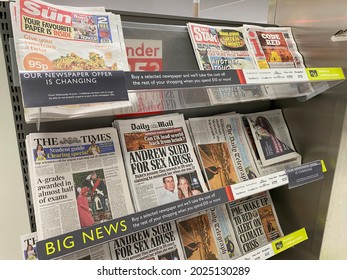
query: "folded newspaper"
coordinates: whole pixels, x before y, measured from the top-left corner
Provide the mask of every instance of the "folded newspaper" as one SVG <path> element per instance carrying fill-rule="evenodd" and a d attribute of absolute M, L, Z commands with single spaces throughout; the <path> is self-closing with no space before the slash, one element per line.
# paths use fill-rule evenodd
<path fill-rule="evenodd" d="M 99 7 L 91 7 L 81 8 L 54 5 L 50 3 L 38 0 L 17 0 L 10 5 L 18 69 L 20 73 L 56 71 L 89 71 L 94 70 L 106 72 L 112 70 L 128 70 L 128 65 L 120 16 L 104 11 Z M 56 106 L 46 106 L 25 108 L 26 122 L 32 122 L 38 119 L 45 120 L 50 120 L 79 117 L 84 116 L 89 113 L 97 115 L 99 111 L 101 115 L 112 114 L 112 110 L 116 108 L 131 106 L 131 101 L 104 102 L 87 104 L 79 104 L 77 97 L 75 104 Z M 96 77 L 78 77 L 71 79 L 63 78 L 53 81 L 58 82 L 57 86 L 69 83 L 84 85 L 95 82 Z M 49 86 L 52 80 L 46 78 L 46 82 Z"/>
<path fill-rule="evenodd" d="M 117 132 L 113 127 L 88 130 L 56 133 L 30 133 L 26 139 L 26 149 L 28 157 L 30 182 L 37 228 L 38 240 L 42 240 L 98 223 L 124 216 L 133 212 L 133 207 L 128 186 L 122 155 Z"/>
<path fill-rule="evenodd" d="M 125 164 L 135 207 L 138 211 L 148 209 L 156 206 L 161 205 L 208 191 L 203 178 L 199 163 L 195 155 L 192 143 L 182 114 L 169 114 L 160 116 L 150 117 L 140 119 L 118 120 L 115 125 L 119 132 Z"/>

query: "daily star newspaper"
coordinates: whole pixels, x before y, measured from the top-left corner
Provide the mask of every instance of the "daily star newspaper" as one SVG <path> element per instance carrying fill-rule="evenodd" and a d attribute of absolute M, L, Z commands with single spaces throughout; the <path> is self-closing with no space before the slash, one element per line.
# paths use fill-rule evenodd
<path fill-rule="evenodd" d="M 69 132 L 51 133 L 32 133 L 27 136 L 26 144 L 29 166 L 29 173 L 37 229 L 38 241 L 55 236 L 132 213 L 133 209 L 130 193 L 127 182 L 126 174 L 117 132 L 113 127 Z"/>
<path fill-rule="evenodd" d="M 284 236 L 271 198 L 271 194 L 267 191 L 242 199 L 238 200 L 228 205 L 228 209 L 231 221 L 234 228 L 235 234 L 243 254 L 250 252 L 259 248 L 278 238 Z"/>
<path fill-rule="evenodd" d="M 276 109 L 267 111 L 248 114 L 245 115 L 248 121 L 250 129 L 252 133 L 254 141 L 262 166 L 267 166 L 293 159 L 301 159 L 300 155 L 296 152 L 286 123 L 281 109 Z"/>
<path fill-rule="evenodd" d="M 115 123 L 119 132 L 126 169 L 133 198 L 136 210 L 138 211 L 147 209 L 208 191 L 204 181 L 198 161 L 195 155 L 194 151 L 184 118 L 182 114 L 169 114 L 164 115 L 139 119 L 119 120 Z"/>
<path fill-rule="evenodd" d="M 112 70 L 128 70 L 128 65 L 120 16 L 102 11 L 101 7 L 94 7 L 80 8 L 54 5 L 40 0 L 18 0 L 11 4 L 11 16 L 14 34 L 15 45 L 18 68 L 20 72 L 41 71 L 98 70 L 103 71 Z M 40 108 L 25 108 L 26 122 L 32 122 L 39 118 L 46 120 L 63 119 L 67 117 L 71 118 L 75 116 L 80 117 L 90 112 L 96 114 L 110 114 L 114 108 L 130 106 L 131 102 L 127 101 L 111 102 L 82 105 L 76 101 L 76 105 L 50 106 Z M 77 78 L 66 81 L 83 84 L 92 82 L 92 79 L 82 78 Z"/>
<path fill-rule="evenodd" d="M 109 242 L 111 254 L 113 260 L 184 260 L 184 256 L 175 222 L 168 222 L 160 225 L 119 238 Z"/>

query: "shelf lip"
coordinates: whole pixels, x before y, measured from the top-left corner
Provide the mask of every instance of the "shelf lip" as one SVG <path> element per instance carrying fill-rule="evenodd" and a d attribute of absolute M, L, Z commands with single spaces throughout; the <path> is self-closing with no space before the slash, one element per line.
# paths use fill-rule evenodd
<path fill-rule="evenodd" d="M 39 259 L 44 260 L 54 259 L 85 249 L 108 242 L 127 235 L 171 221 L 205 210 L 224 204 L 258 193 L 282 186 L 288 184 L 288 177 L 285 170 L 269 175 L 260 177 L 200 194 L 192 197 L 180 200 L 131 214 L 102 223 L 63 234 L 37 242 L 37 250 Z M 142 223 L 138 221 L 145 221 Z"/>
<path fill-rule="evenodd" d="M 248 253 L 236 259 L 238 260 L 265 260 L 270 258 L 308 239 L 308 237 L 305 228 L 302 228 L 298 230 L 282 237 L 270 242 L 264 246 Z"/>

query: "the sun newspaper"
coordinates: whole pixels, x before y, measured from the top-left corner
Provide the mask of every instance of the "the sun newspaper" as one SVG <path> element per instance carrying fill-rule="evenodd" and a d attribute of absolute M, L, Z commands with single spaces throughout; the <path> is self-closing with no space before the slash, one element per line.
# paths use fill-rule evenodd
<path fill-rule="evenodd" d="M 288 127 L 285 121 L 282 110 L 278 109 L 247 114 L 245 116 L 248 122 L 249 128 L 252 134 L 257 153 L 258 153 L 261 164 L 264 167 L 276 164 L 282 162 L 292 160 L 296 161 L 299 166 L 301 163 L 301 157 L 295 150 Z"/>
<path fill-rule="evenodd" d="M 143 230 L 114 240 L 109 243 L 111 254 L 113 260 L 184 260 L 184 256 L 177 229 L 175 222 L 168 222 Z"/>
<path fill-rule="evenodd" d="M 148 209 L 156 206 L 161 205 L 208 191 L 204 181 L 198 161 L 196 157 L 183 115 L 181 114 L 170 114 L 138 119 L 118 120 L 114 125 L 117 127 L 122 147 L 123 155 L 136 211 Z"/>
<path fill-rule="evenodd" d="M 247 142 L 242 125 L 240 114 L 229 113 L 229 114 L 189 119 L 189 125 L 195 145 L 197 153 L 201 162 L 206 179 L 208 182 L 210 189 L 216 189 L 254 178 L 259 176 Z"/>
<path fill-rule="evenodd" d="M 229 204 L 227 208 L 229 213 L 236 237 L 243 254 L 250 252 L 259 248 L 278 238 L 284 236 L 271 198 L 270 194 L 267 190 L 266 192 L 262 192 L 252 196 L 238 200 Z"/>
<path fill-rule="evenodd" d="M 133 213 L 133 207 L 127 181 L 125 169 L 117 132 L 113 127 L 96 129 L 55 133 L 32 133 L 27 136 L 26 143 L 26 149 L 28 157 L 30 179 L 38 237 L 39 241 L 62 234 Z"/>
<path fill-rule="evenodd" d="M 18 0 L 11 3 L 11 17 L 13 29 L 17 62 L 19 72 L 26 72 L 39 71 L 43 72 L 52 71 L 65 71 L 73 70 L 77 71 L 90 70 L 105 71 L 112 70 L 129 70 L 126 54 L 123 34 L 120 16 L 107 12 L 101 7 L 78 7 L 60 6 L 38 0 Z M 113 109 L 130 106 L 132 102 L 124 101 L 84 104 L 78 104 L 78 98 L 76 104 L 68 105 L 25 108 L 25 118 L 27 122 L 33 122 L 39 119 L 43 121 L 79 117 L 84 116 L 89 113 L 96 115 L 112 115 Z M 63 78 L 58 81 L 62 83 L 84 84 L 93 83 L 96 77 L 77 77 Z"/>

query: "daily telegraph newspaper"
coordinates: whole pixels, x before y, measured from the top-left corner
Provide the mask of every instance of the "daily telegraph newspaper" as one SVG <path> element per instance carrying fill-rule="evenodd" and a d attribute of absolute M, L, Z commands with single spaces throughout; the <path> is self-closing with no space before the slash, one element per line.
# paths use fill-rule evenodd
<path fill-rule="evenodd" d="M 203 167 L 204 173 L 210 189 L 216 189 L 254 178 L 259 176 L 249 148 L 247 141 L 245 137 L 241 118 L 239 114 L 229 114 L 212 116 L 208 117 L 194 118 L 189 118 L 189 125 L 196 147 L 197 153 Z"/>
<path fill-rule="evenodd" d="M 246 37 L 253 57 L 260 69 L 277 68 L 301 68 L 305 67 L 303 58 L 297 48 L 297 45 L 295 41 L 290 27 L 264 27 L 253 25 L 244 25 Z"/>
<path fill-rule="evenodd" d="M 110 250 L 108 244 L 101 245 L 95 246 L 89 249 L 82 250 L 78 252 L 64 256 L 58 259 L 60 260 L 111 260 L 111 255 Z M 38 240 L 37 232 L 34 232 L 20 236 L 21 244 L 23 251 L 23 260 L 39 260 L 39 256 L 37 255 L 36 248 L 36 244 Z"/>
<path fill-rule="evenodd" d="M 111 254 L 113 260 L 184 260 L 184 256 L 177 229 L 175 222 L 169 222 L 119 238 L 109 243 Z"/>
<path fill-rule="evenodd" d="M 18 66 L 20 72 L 43 71 L 95 70 L 105 71 L 110 70 L 129 70 L 128 66 L 120 16 L 102 11 L 101 7 L 92 7 L 80 8 L 56 5 L 38 0 L 18 0 L 11 4 L 11 16 L 14 33 L 15 46 Z M 25 108 L 25 117 L 27 122 L 33 122 L 38 119 L 47 120 L 70 118 L 75 116 L 79 117 L 89 113 L 111 114 L 114 108 L 130 106 L 132 102 L 126 101 L 58 106 L 50 106 L 39 108 Z M 61 83 L 87 84 L 92 83 L 95 78 L 77 77 L 66 79 L 61 79 Z"/>
<path fill-rule="evenodd" d="M 259 248 L 278 238 L 284 236 L 269 192 L 267 191 L 242 199 L 238 200 L 232 203 L 229 203 L 228 208 L 230 216 L 239 245 L 244 255 L 245 254 Z"/>
<path fill-rule="evenodd" d="M 88 226 L 132 213 L 133 208 L 117 132 L 113 127 L 88 130 L 56 133 L 32 133 L 28 135 L 26 141 L 32 194 L 37 228 L 38 240 L 42 240 Z"/>
<path fill-rule="evenodd" d="M 286 123 L 281 109 L 278 109 L 248 114 L 245 115 L 248 121 L 249 127 L 252 133 L 254 143 L 260 159 L 262 166 L 269 166 L 277 163 L 294 159 L 301 160 L 300 155 L 296 152 Z"/>
<path fill-rule="evenodd" d="M 214 208 L 209 209 L 208 212 L 212 230 L 213 230 L 221 259 L 225 259 L 229 260 L 232 259 L 236 259 L 242 255 L 242 253 L 237 241 L 232 224 L 225 205 L 221 205 Z"/>
<path fill-rule="evenodd" d="M 198 161 L 195 155 L 194 151 L 184 118 L 182 114 L 170 114 L 139 119 L 117 120 L 116 125 L 119 132 L 125 164 L 136 211 L 143 210 L 202 193 L 208 191 L 204 181 Z"/>

